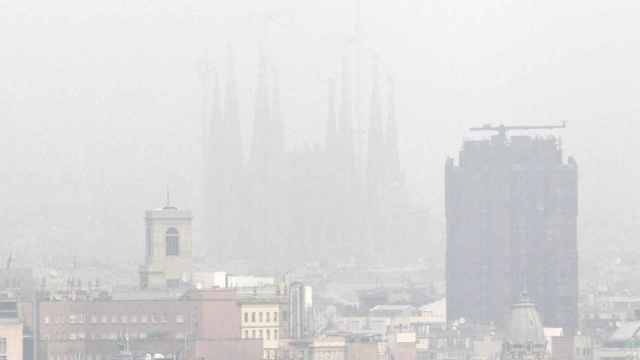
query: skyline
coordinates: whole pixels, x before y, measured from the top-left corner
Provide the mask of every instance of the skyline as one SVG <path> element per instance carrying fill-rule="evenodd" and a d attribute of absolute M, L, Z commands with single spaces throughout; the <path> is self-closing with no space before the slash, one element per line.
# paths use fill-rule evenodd
<path fill-rule="evenodd" d="M 9 185 L 2 194 L 7 199 L 2 234 L 17 246 L 33 247 L 42 241 L 55 247 L 73 240 L 81 256 L 91 247 L 109 242 L 116 254 L 128 248 L 141 249 L 139 240 L 143 234 L 142 209 L 160 205 L 168 183 L 177 205 L 195 210 L 197 228 L 199 191 L 197 179 L 199 166 L 186 160 L 199 158 L 198 132 L 201 121 L 202 92 L 197 65 L 207 53 L 222 68 L 227 42 L 237 48 L 240 119 L 245 141 L 250 139 L 253 90 L 259 44 L 260 12 L 286 13 L 277 22 L 291 25 L 271 25 L 266 48 L 276 64 L 291 64 L 279 70 L 288 148 L 307 143 L 322 143 L 325 119 L 327 79 L 338 74 L 346 37 L 353 32 L 353 4 L 310 5 L 302 10 L 285 1 L 259 6 L 248 1 L 222 9 L 195 1 L 188 7 L 172 5 L 150 9 L 140 5 L 105 5 L 98 7 L 67 1 L 76 10 L 66 13 L 47 5 L 24 9 L 5 4 L 2 25 L 25 35 L 22 44 L 9 38 L 2 54 L 6 65 L 0 72 L 7 85 L 0 90 L 0 112 L 8 126 L 0 146 L 0 158 L 9 165 L 0 173 Z M 486 123 L 532 124 L 568 122 L 568 129 L 561 133 L 565 146 L 581 163 L 581 245 L 625 244 L 640 232 L 636 225 L 638 193 L 633 185 L 639 169 L 629 163 L 637 149 L 631 135 L 639 130 L 634 120 L 638 111 L 634 101 L 637 51 L 638 34 L 630 30 L 639 6 L 621 1 L 605 7 L 593 1 L 534 5 L 461 4 L 453 7 L 409 1 L 390 11 L 381 12 L 381 3 L 369 2 L 362 7 L 362 24 L 368 44 L 378 52 L 385 68 L 395 79 L 401 162 L 411 191 L 432 210 L 436 240 L 444 251 L 442 169 L 445 157 L 456 154 L 465 129 Z M 335 19 L 335 27 L 327 30 L 323 19 Z M 315 42 L 302 47 L 301 33 Z M 50 219 L 27 220 L 50 212 Z M 607 178 L 615 178 L 615 186 L 608 186 Z"/>

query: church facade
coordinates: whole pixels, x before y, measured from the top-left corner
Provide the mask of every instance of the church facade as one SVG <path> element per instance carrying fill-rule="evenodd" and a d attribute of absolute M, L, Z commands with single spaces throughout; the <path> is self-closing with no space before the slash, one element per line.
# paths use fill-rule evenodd
<path fill-rule="evenodd" d="M 252 136 L 245 160 L 238 122 L 238 105 L 232 59 L 229 63 L 223 95 L 215 81 L 205 157 L 204 237 L 211 250 L 212 255 L 221 261 L 240 259 L 283 267 L 310 261 L 346 262 L 351 260 L 374 262 L 395 257 L 406 261 L 406 255 L 416 256 L 416 247 L 425 246 L 426 209 L 410 201 L 400 164 L 397 122 L 395 116 L 393 87 L 391 81 L 381 81 L 376 64 L 372 70 L 368 115 L 358 123 L 368 123 L 365 129 L 356 129 L 357 114 L 354 108 L 354 79 L 349 61 L 344 59 L 338 79 L 328 81 L 327 113 L 324 144 L 289 149 L 285 146 L 286 130 L 277 73 L 266 57 L 262 56 L 258 71 L 253 116 Z"/>

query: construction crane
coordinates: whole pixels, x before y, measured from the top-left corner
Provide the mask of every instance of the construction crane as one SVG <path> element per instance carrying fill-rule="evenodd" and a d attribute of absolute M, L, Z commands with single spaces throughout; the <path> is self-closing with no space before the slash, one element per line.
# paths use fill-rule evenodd
<path fill-rule="evenodd" d="M 506 132 L 513 130 L 544 130 L 559 129 L 566 128 L 566 122 L 562 122 L 562 124 L 558 125 L 529 125 L 511 126 L 507 126 L 503 125 L 495 126 L 488 124 L 484 125 L 481 127 L 473 127 L 468 130 L 472 131 L 491 131 L 496 132 L 498 136 L 502 138 L 506 138 Z"/>

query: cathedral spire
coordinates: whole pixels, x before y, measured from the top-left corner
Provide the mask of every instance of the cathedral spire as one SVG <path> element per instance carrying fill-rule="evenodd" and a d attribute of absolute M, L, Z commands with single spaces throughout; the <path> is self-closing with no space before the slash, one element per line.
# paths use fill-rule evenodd
<path fill-rule="evenodd" d="M 204 170 L 205 202 L 211 201 L 210 194 L 212 190 L 211 182 L 219 171 L 219 167 L 222 166 L 221 157 L 224 156 L 224 144 L 222 140 L 224 139 L 224 121 L 220 113 L 220 91 L 218 81 L 218 76 L 214 67 L 211 71 L 212 91 L 212 96 L 210 104 L 206 104 L 207 107 L 210 106 L 210 112 L 206 118 L 206 122 L 204 128 L 204 162 Z"/>
<path fill-rule="evenodd" d="M 267 61 L 262 47 L 260 50 L 260 57 L 255 94 L 253 136 L 250 161 L 254 170 L 260 169 L 265 170 L 266 164 L 268 157 L 269 130 L 270 124 L 270 109 L 267 78 Z"/>
<path fill-rule="evenodd" d="M 347 182 L 353 182 L 355 161 L 353 131 L 352 116 L 353 118 L 353 109 L 351 89 L 351 79 L 349 71 L 349 66 L 348 59 L 346 56 L 342 58 L 341 84 L 340 123 L 338 127 L 340 144 L 340 151 L 343 157 L 344 171 Z"/>
<path fill-rule="evenodd" d="M 374 60 L 372 71 L 372 88 L 370 108 L 370 118 L 369 131 L 374 131 L 381 134 L 382 128 L 382 116 L 380 96 L 379 71 L 379 65 L 376 57 Z"/>
<path fill-rule="evenodd" d="M 327 151 L 334 151 L 333 147 L 335 146 L 337 133 L 336 122 L 335 95 L 335 82 L 333 78 L 330 78 L 328 82 L 328 112 L 326 129 L 325 140 L 325 147 Z"/>
<path fill-rule="evenodd" d="M 225 90 L 224 109 L 224 130 L 222 134 L 223 140 L 228 145 L 226 151 L 230 152 L 227 155 L 235 173 L 234 175 L 238 176 L 242 166 L 242 139 L 238 115 L 238 106 L 235 73 L 235 61 L 232 47 L 229 43 L 227 47 L 228 58 L 226 86 Z"/>
<path fill-rule="evenodd" d="M 271 108 L 272 112 L 271 121 L 269 126 L 271 127 L 270 132 L 272 135 L 270 147 L 271 147 L 274 155 L 280 157 L 284 150 L 284 127 L 281 106 L 281 101 L 279 79 L 277 70 L 274 66 L 272 69 L 273 88 Z"/>
<path fill-rule="evenodd" d="M 386 140 L 388 159 L 387 169 L 389 172 L 389 181 L 396 183 L 402 181 L 399 159 L 399 146 L 397 122 L 395 112 L 395 104 L 394 83 L 393 79 L 390 75 L 387 80 L 388 96 L 388 100 Z"/>
<path fill-rule="evenodd" d="M 377 192 L 377 188 L 381 185 L 381 164 L 384 160 L 383 142 L 382 135 L 382 116 L 379 85 L 378 60 L 374 59 L 372 79 L 372 88 L 370 104 L 370 122 L 369 122 L 367 154 L 367 181 L 370 192 Z"/>
<path fill-rule="evenodd" d="M 216 149 L 220 147 L 220 140 L 224 126 L 223 127 L 224 122 L 221 115 L 220 92 L 218 73 L 214 67 L 212 70 L 212 90 L 211 113 L 206 136 L 207 144 L 206 150 L 209 154 Z"/>
<path fill-rule="evenodd" d="M 349 69 L 348 61 L 345 56 L 342 61 L 341 88 L 341 97 L 340 120 L 340 129 L 342 136 L 349 137 L 351 136 L 352 128 L 352 116 L 353 110 L 351 102 L 351 93 Z"/>

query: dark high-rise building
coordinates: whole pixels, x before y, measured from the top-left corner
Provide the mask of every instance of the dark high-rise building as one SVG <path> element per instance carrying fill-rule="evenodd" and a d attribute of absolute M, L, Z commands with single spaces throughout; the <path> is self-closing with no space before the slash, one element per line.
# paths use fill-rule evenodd
<path fill-rule="evenodd" d="M 464 141 L 457 165 L 452 158 L 447 160 L 445 171 L 445 194 L 447 226 L 447 262 L 446 267 L 448 320 L 452 321 L 462 318 L 474 322 L 504 324 L 504 316 L 523 290 L 527 291 L 538 306 L 544 326 L 561 327 L 569 334 L 577 328 L 577 300 L 578 286 L 577 263 L 577 165 L 572 157 L 564 161 L 560 139 L 554 136 L 508 136 L 507 130 L 549 129 L 554 127 L 477 127 L 471 130 L 493 131 L 497 133 L 489 139 Z"/>

